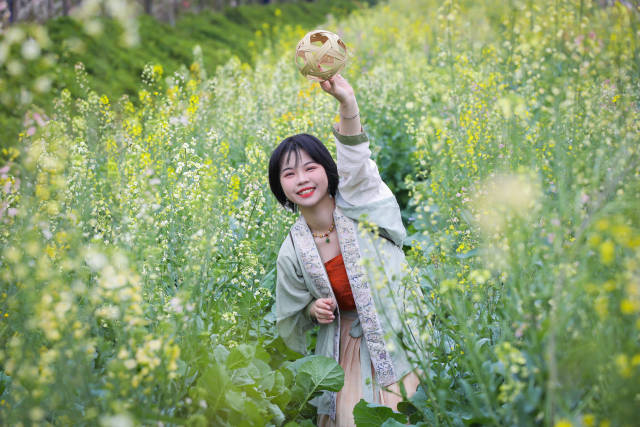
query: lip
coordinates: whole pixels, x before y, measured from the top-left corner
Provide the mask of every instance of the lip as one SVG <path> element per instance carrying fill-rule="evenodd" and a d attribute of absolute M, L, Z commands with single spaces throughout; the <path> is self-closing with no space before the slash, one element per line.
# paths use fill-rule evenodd
<path fill-rule="evenodd" d="M 313 187 L 305 187 L 296 193 L 299 197 L 306 198 L 311 197 L 315 192 L 315 188 Z M 307 190 L 311 190 L 311 191 L 305 194 L 299 194 L 302 192 Z"/>

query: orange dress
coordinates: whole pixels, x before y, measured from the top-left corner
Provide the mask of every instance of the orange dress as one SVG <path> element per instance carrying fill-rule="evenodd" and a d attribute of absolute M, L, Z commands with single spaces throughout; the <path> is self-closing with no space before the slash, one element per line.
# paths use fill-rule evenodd
<path fill-rule="evenodd" d="M 350 335 L 351 325 L 357 317 L 356 307 L 341 253 L 324 264 L 341 313 L 340 326 L 340 348 L 339 363 L 345 372 L 344 385 L 341 391 L 337 392 L 336 403 L 336 418 L 335 422 L 327 415 L 320 415 L 318 419 L 318 426 L 325 427 L 355 427 L 353 415 L 353 409 L 363 396 L 360 357 L 360 345 L 361 337 L 355 338 Z M 384 389 L 378 388 L 379 392 L 374 395 L 375 403 L 391 407 L 393 410 L 397 410 L 397 404 L 402 400 L 398 383 L 394 383 Z M 419 377 L 412 371 L 401 379 L 409 396 L 415 392 L 419 384 Z M 372 378 L 376 378 L 373 365 L 371 365 Z"/>
<path fill-rule="evenodd" d="M 340 310 L 342 311 L 351 310 L 356 310 L 356 307 L 347 273 L 343 261 L 342 254 L 338 254 L 338 255 L 325 263 L 325 268 Z"/>

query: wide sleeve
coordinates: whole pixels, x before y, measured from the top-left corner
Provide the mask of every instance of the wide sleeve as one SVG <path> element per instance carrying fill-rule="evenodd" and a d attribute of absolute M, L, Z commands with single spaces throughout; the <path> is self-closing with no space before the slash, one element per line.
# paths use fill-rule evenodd
<path fill-rule="evenodd" d="M 347 216 L 355 220 L 361 220 L 364 214 L 366 219 L 380 227 L 382 232 L 398 246 L 402 246 L 406 233 L 402 220 L 400 209 L 395 196 L 381 178 L 376 164 L 371 158 L 371 154 L 368 137 L 364 131 L 357 135 L 350 136 L 340 135 L 336 124 L 333 128 L 335 139 L 337 155 L 337 164 L 339 177 L 338 192 L 336 196 L 336 203 Z"/>
<path fill-rule="evenodd" d="M 306 354 L 307 348 L 306 332 L 315 325 L 308 312 L 309 307 L 314 298 L 306 286 L 303 275 L 297 260 L 293 247 L 285 241 L 280 250 L 277 261 L 276 300 L 276 324 L 279 334 L 289 348 L 302 354 Z"/>

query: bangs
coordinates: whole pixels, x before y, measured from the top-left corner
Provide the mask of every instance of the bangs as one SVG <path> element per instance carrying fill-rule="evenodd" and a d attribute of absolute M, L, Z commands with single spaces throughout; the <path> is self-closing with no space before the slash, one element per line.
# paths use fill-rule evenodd
<path fill-rule="evenodd" d="M 293 165 L 296 168 L 301 159 L 301 153 L 302 149 L 299 144 L 292 143 L 284 147 L 283 151 L 280 157 L 279 166 L 280 172 L 284 164 L 288 164 L 290 162 L 292 155 L 295 155 L 295 161 Z M 312 159 L 314 158 L 310 155 Z"/>

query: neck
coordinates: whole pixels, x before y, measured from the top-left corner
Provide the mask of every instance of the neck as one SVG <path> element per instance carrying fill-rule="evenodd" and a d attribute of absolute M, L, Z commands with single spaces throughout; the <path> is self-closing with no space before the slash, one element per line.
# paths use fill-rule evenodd
<path fill-rule="evenodd" d="M 333 213 L 335 206 L 334 198 L 329 197 L 328 192 L 325 197 L 312 207 L 300 207 L 300 211 L 312 233 L 325 233 L 330 228 L 333 221 Z"/>

